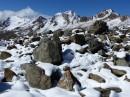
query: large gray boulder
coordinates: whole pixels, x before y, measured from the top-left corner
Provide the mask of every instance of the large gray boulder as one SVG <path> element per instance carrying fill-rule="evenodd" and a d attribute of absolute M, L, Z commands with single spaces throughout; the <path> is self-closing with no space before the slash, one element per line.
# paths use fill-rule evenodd
<path fill-rule="evenodd" d="M 62 49 L 60 41 L 58 37 L 48 38 L 44 37 L 46 38 L 43 38 L 40 42 L 39 47 L 37 47 L 33 52 L 34 58 L 36 61 L 47 62 L 45 63 L 50 63 L 58 65 L 61 64 L 62 60 Z"/>
<path fill-rule="evenodd" d="M 35 88 L 44 89 L 44 90 L 47 89 L 51 88 L 52 84 L 51 83 L 51 78 L 49 76 L 45 75 L 45 71 L 42 69 L 38 67 L 34 64 L 24 64 L 22 68 L 25 69 L 26 73 L 26 78 L 29 83 L 29 85 Z"/>

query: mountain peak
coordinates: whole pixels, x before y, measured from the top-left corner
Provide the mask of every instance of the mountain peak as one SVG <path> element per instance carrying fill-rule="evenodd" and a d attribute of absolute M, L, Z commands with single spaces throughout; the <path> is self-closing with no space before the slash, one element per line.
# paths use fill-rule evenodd
<path fill-rule="evenodd" d="M 100 12 L 96 15 L 96 18 L 105 18 L 106 20 L 106 18 L 110 19 L 114 19 L 120 16 L 119 15 L 119 14 L 114 11 L 115 10 L 109 9 L 105 9 L 107 10 L 104 10 Z"/>

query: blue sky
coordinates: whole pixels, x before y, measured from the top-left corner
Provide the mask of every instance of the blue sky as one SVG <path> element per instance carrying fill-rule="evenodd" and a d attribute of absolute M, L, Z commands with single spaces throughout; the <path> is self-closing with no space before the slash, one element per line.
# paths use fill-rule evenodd
<path fill-rule="evenodd" d="M 0 3 L 0 10 L 19 10 L 24 8 L 29 7 L 44 14 L 50 15 L 54 15 L 57 12 L 61 12 L 69 10 L 73 10 L 78 14 L 84 16 L 84 15 L 89 16 L 95 15 L 96 13 L 105 9 L 109 9 L 110 8 L 123 15 L 130 15 L 130 0 L 1 0 Z"/>

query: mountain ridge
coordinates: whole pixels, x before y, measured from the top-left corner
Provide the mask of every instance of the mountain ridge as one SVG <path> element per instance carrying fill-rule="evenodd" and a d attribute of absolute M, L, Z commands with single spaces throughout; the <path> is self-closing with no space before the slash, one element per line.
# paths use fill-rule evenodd
<path fill-rule="evenodd" d="M 112 28 L 117 27 L 123 28 L 124 26 L 123 24 L 125 24 L 125 29 L 126 28 L 130 26 L 129 19 L 130 17 L 128 16 L 122 16 L 111 9 L 104 10 L 100 12 L 99 12 L 94 16 L 89 16 L 91 17 L 77 15 L 74 11 L 68 10 L 70 11 L 60 12 L 56 13 L 54 16 L 48 17 L 37 12 L 28 7 L 28 8 L 23 9 L 19 11 L 13 12 L 15 11 L 3 11 L 3 14 L 1 10 L 0 12 L 0 30 L 9 31 L 13 31 L 11 30 L 18 32 L 18 33 L 22 33 L 23 32 L 25 34 L 29 33 L 30 31 L 39 33 L 43 33 L 48 31 L 50 30 L 54 31 L 60 29 L 64 29 L 62 30 L 68 29 L 77 28 L 75 27 L 87 28 L 91 25 L 96 21 L 98 20 L 102 20 L 106 22 L 107 22 L 108 26 L 112 29 Z M 6 16 L 3 20 L 1 17 L 4 15 L 6 15 Z M 22 28 L 22 32 L 21 30 Z"/>

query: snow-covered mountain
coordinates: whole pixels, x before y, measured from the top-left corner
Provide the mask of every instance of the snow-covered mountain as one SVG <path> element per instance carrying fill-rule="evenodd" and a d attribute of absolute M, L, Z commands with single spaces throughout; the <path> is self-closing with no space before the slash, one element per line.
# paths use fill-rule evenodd
<path fill-rule="evenodd" d="M 88 27 L 93 24 L 96 20 L 102 20 L 108 23 L 109 28 L 119 27 L 120 28 L 125 28 L 130 27 L 130 17 L 128 16 L 122 16 L 111 9 L 109 9 L 102 11 L 98 13 L 94 16 L 89 17 L 85 16 L 80 16 L 75 13 L 76 12 L 70 11 L 56 13 L 54 16 L 50 17 L 48 17 L 39 13 L 35 11 L 30 8 L 28 8 L 18 11 L 0 11 L 0 29 L 6 31 L 11 30 L 21 34 L 27 34 L 31 32 L 31 33 L 35 32 L 39 33 L 43 33 L 48 31 L 50 30 L 54 31 L 60 29 L 64 29 L 62 30 L 68 29 L 77 28 L 84 28 Z M 6 17 L 3 17 L 4 16 Z"/>

